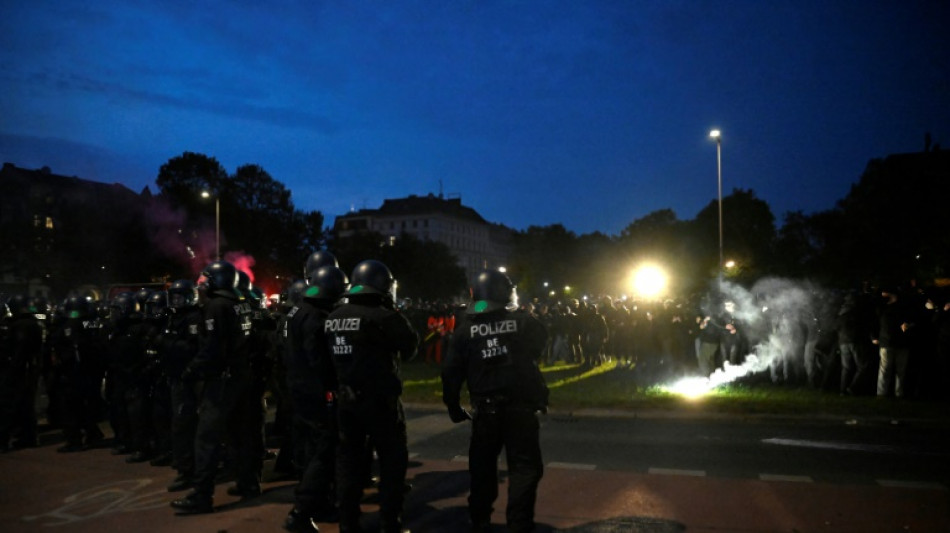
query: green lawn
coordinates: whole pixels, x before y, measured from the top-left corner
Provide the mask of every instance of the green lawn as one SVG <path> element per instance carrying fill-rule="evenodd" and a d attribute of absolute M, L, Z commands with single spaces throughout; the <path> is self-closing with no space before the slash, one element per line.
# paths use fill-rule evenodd
<path fill-rule="evenodd" d="M 690 399 L 669 391 L 661 386 L 643 384 L 637 373 L 612 362 L 593 369 L 584 369 L 577 365 L 545 366 L 542 370 L 551 393 L 550 404 L 552 411 L 567 412 L 584 409 L 605 409 L 635 412 L 649 410 L 674 414 L 709 413 L 796 415 L 805 415 L 865 418 L 872 417 L 946 419 L 950 428 L 950 404 L 912 400 L 879 399 L 872 396 L 840 396 L 834 392 L 813 390 L 806 388 L 775 386 L 762 377 L 753 377 L 715 389 L 697 398 Z M 438 366 L 417 362 L 409 362 L 400 367 L 404 383 L 403 401 L 411 403 L 441 405 L 441 385 Z"/>

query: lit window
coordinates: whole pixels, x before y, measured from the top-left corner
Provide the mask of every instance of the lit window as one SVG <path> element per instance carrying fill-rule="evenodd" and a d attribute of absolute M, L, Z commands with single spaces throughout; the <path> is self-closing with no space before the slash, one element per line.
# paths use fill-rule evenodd
<path fill-rule="evenodd" d="M 54 223 L 52 217 L 46 217 L 45 227 L 48 229 L 54 229 Z"/>

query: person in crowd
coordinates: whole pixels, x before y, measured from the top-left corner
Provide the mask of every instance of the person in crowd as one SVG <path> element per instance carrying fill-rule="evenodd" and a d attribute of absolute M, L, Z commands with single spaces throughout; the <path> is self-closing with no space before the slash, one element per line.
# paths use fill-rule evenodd
<path fill-rule="evenodd" d="M 448 358 L 442 372 L 443 400 L 452 421 L 457 423 L 472 419 L 472 432 L 469 449 L 469 467 L 471 486 L 468 502 L 472 531 L 491 532 L 490 520 L 498 493 L 498 458 L 503 447 L 506 453 L 509 481 L 506 520 L 508 531 L 518 533 L 535 531 L 534 514 L 538 485 L 543 474 L 537 413 L 547 411 L 548 391 L 539 367 L 547 336 L 544 326 L 535 318 L 517 309 L 517 298 L 514 285 L 503 272 L 488 270 L 479 275 L 473 288 L 473 302 L 450 347 Z M 473 407 L 471 416 L 461 405 L 460 392 L 463 384 L 467 386 Z"/>
<path fill-rule="evenodd" d="M 905 308 L 898 292 L 894 287 L 885 286 L 880 289 L 885 302 L 879 313 L 879 329 L 872 334 L 873 343 L 878 347 L 880 356 L 877 385 L 877 397 L 888 397 L 891 393 L 898 398 L 904 397 L 909 359 L 909 332 L 913 326 L 908 312 Z"/>

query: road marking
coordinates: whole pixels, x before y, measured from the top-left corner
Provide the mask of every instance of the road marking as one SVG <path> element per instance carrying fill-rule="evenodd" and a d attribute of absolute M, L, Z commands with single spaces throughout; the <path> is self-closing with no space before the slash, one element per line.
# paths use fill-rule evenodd
<path fill-rule="evenodd" d="M 452 458 L 451 462 L 462 462 L 467 463 L 470 461 L 469 460 L 468 456 L 461 455 L 457 455 Z"/>
<path fill-rule="evenodd" d="M 148 478 L 112 482 L 94 487 L 66 497 L 63 501 L 63 505 L 58 508 L 42 514 L 21 517 L 24 521 L 37 523 L 44 526 L 56 526 L 75 523 L 98 518 L 111 514 L 168 507 L 168 492 L 163 488 L 150 491 L 153 480 Z"/>
<path fill-rule="evenodd" d="M 706 477 L 706 472 L 702 470 L 669 469 L 663 468 L 648 468 L 648 474 L 671 475 Z"/>
<path fill-rule="evenodd" d="M 556 468 L 574 470 L 583 470 L 592 471 L 596 469 L 596 465 L 590 464 L 571 463 L 561 462 L 552 462 L 547 465 L 548 468 Z"/>
<path fill-rule="evenodd" d="M 788 475 L 774 474 L 760 474 L 759 476 L 760 480 L 767 481 L 775 481 L 798 482 L 805 482 L 810 483 L 814 480 L 809 476 Z"/>
<path fill-rule="evenodd" d="M 885 487 L 896 488 L 924 489 L 943 490 L 947 490 L 947 487 L 942 484 L 934 482 L 919 482 L 899 480 L 877 480 L 878 484 Z"/>
<path fill-rule="evenodd" d="M 775 438 L 761 440 L 763 443 L 787 446 L 854 451 L 863 451 L 885 453 L 892 453 L 900 450 L 894 446 L 853 443 L 807 440 Z"/>

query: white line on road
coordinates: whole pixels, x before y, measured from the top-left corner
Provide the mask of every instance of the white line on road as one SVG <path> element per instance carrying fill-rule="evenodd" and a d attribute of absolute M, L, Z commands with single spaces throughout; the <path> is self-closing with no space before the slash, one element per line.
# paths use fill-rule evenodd
<path fill-rule="evenodd" d="M 799 482 L 806 482 L 810 483 L 814 480 L 809 476 L 790 475 L 772 474 L 760 474 L 759 476 L 760 480 L 767 481 L 776 481 Z"/>
<path fill-rule="evenodd" d="M 648 468 L 648 474 L 671 475 L 706 477 L 706 472 L 702 470 L 667 469 L 665 468 Z"/>
<path fill-rule="evenodd" d="M 893 446 L 853 443 L 792 439 L 774 438 L 761 440 L 763 443 L 787 446 L 854 451 L 883 452 L 895 452 L 899 449 Z"/>
<path fill-rule="evenodd" d="M 877 480 L 878 484 L 885 487 L 898 488 L 923 489 L 947 490 L 947 487 L 942 484 L 934 482 L 918 482 L 898 480 Z"/>
<path fill-rule="evenodd" d="M 577 470 L 586 470 L 591 471 L 596 469 L 596 465 L 590 464 L 571 463 L 561 462 L 552 462 L 547 465 L 548 468 L 555 468 Z"/>

